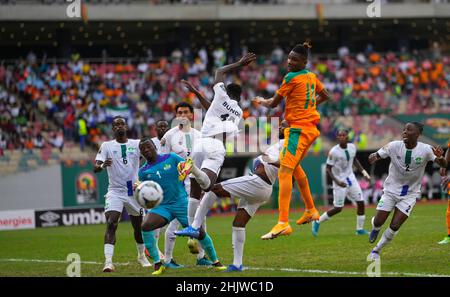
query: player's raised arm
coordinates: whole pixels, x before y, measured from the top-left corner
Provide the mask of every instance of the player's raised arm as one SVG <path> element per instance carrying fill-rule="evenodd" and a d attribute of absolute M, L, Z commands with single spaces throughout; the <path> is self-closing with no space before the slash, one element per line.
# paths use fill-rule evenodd
<path fill-rule="evenodd" d="M 435 162 L 442 168 L 446 168 L 447 166 L 447 162 L 445 158 L 443 157 L 444 153 L 443 149 L 441 147 L 437 146 L 436 147 L 432 147 L 432 150 L 434 154 L 436 157 Z"/>
<path fill-rule="evenodd" d="M 250 52 L 245 55 L 238 61 L 234 63 L 227 65 L 224 66 L 216 70 L 215 76 L 215 80 L 214 84 L 216 84 L 219 82 L 223 82 L 224 80 L 224 75 L 229 72 L 236 70 L 251 63 L 256 60 L 256 55 Z"/>
<path fill-rule="evenodd" d="M 324 102 L 329 100 L 330 98 L 330 96 L 328 92 L 324 87 L 317 95 L 318 95 L 318 100 L 317 98 L 316 104 L 318 105 Z"/>
<path fill-rule="evenodd" d="M 258 104 L 260 104 L 264 106 L 269 108 L 273 108 L 279 105 L 279 103 L 285 98 L 277 93 L 275 93 L 275 94 L 272 98 L 266 99 L 265 99 L 261 97 L 255 97 L 252 101 Z"/>
<path fill-rule="evenodd" d="M 449 142 L 447 150 L 444 157 L 447 163 L 447 167 L 450 162 L 450 142 Z M 446 175 L 447 169 L 446 167 L 441 167 L 440 171 L 440 175 L 444 177 Z"/>
<path fill-rule="evenodd" d="M 353 163 L 355 166 L 363 175 L 369 182 L 371 180 L 370 176 L 364 168 L 358 159 L 355 156 Z"/>
<path fill-rule="evenodd" d="M 189 82 L 185 80 L 181 80 L 181 81 L 187 88 L 190 92 L 194 93 L 199 100 L 201 104 L 204 109 L 208 110 L 211 104 L 211 102 L 204 97 L 197 88 L 196 88 Z"/>
<path fill-rule="evenodd" d="M 369 164 L 371 164 L 371 165 L 378 161 L 378 160 L 382 159 L 378 153 L 379 152 L 375 152 L 375 153 L 370 154 L 368 160 L 369 160 Z"/>

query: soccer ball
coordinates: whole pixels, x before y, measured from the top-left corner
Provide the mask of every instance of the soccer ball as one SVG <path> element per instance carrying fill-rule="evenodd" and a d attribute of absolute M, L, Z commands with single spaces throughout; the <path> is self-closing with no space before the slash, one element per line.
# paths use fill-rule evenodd
<path fill-rule="evenodd" d="M 156 207 L 162 202 L 163 198 L 163 191 L 160 185 L 153 181 L 145 181 L 140 183 L 136 189 L 134 193 L 134 197 L 140 206 L 146 209 L 150 209 Z"/>

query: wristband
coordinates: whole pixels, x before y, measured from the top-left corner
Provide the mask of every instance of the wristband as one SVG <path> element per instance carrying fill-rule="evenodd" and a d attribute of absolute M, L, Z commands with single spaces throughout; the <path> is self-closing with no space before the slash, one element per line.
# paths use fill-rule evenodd
<path fill-rule="evenodd" d="M 369 179 L 370 179 L 370 175 L 368 174 L 366 170 L 363 170 L 362 172 L 363 176 Z"/>

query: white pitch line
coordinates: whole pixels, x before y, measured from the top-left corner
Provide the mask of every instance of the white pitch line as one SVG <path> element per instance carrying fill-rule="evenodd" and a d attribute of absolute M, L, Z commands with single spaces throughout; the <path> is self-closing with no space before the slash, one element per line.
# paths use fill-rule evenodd
<path fill-rule="evenodd" d="M 274 271 L 295 272 L 317 274 L 345 275 L 361 275 L 365 276 L 367 274 L 365 272 L 345 271 L 327 270 L 309 269 L 283 268 L 275 268 L 253 267 L 245 267 L 244 270 Z M 450 275 L 436 274 L 419 273 L 403 272 L 381 272 L 381 276 L 387 276 L 385 275 L 396 276 L 401 276 L 424 277 L 450 277 Z M 60 263 L 64 264 L 75 263 L 71 262 L 62 260 L 52 260 L 30 259 L 0 259 L 0 262 L 23 262 L 46 263 Z M 103 265 L 104 263 L 97 262 L 93 261 L 82 261 L 79 263 L 83 264 L 98 265 Z M 116 262 L 115 261 L 114 265 L 122 266 L 126 266 L 130 264 L 129 262 L 124 263 Z M 184 266 L 188 268 L 190 266 Z"/>
<path fill-rule="evenodd" d="M 65 263 L 63 264 L 77 263 L 95 265 L 103 265 L 104 263 L 97 262 L 93 261 L 76 261 L 70 262 L 72 261 L 56 260 L 50 260 L 30 259 L 0 259 L 0 262 L 26 262 L 45 263 Z M 122 266 L 126 266 L 130 264 L 127 262 L 125 263 L 114 263 L 114 265 Z"/>
<path fill-rule="evenodd" d="M 364 272 L 345 271 L 323 270 L 300 269 L 290 268 L 269 268 L 249 267 L 245 267 L 245 269 L 252 270 L 258 270 L 275 271 L 298 272 L 308 273 L 325 274 L 351 275 L 366 275 L 366 273 Z M 450 275 L 434 274 L 419 273 L 401 272 L 384 272 L 386 273 L 381 272 L 381 276 L 386 275 L 398 276 L 402 276 L 427 277 L 450 277 Z"/>

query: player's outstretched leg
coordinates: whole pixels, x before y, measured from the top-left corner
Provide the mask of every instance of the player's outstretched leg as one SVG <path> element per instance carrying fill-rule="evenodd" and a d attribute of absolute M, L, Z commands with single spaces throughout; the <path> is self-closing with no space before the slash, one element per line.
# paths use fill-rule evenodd
<path fill-rule="evenodd" d="M 271 229 L 272 230 L 260 238 L 264 240 L 276 238 L 280 236 L 290 235 L 292 232 L 292 228 L 289 224 L 289 207 L 291 198 L 292 186 L 292 179 L 293 171 L 294 170 L 282 165 L 278 173 L 279 181 L 279 194 L 278 198 L 279 210 L 279 214 L 278 223 Z"/>
<path fill-rule="evenodd" d="M 159 256 L 159 252 L 157 247 L 155 238 L 153 230 L 161 227 L 167 224 L 167 220 L 161 216 L 153 213 L 148 213 L 144 219 L 141 227 L 142 231 L 142 237 L 144 241 L 145 246 L 149 252 L 154 261 L 154 271 L 151 275 L 158 275 L 162 274 L 165 270 L 165 266 L 163 265 L 161 260 Z"/>
<path fill-rule="evenodd" d="M 320 225 L 321 224 L 327 221 L 333 216 L 341 212 L 342 211 L 342 207 L 336 207 L 336 206 L 331 209 L 323 213 L 319 218 L 319 219 L 312 222 L 312 232 L 313 236 L 317 237 Z"/>
<path fill-rule="evenodd" d="M 304 214 L 296 222 L 296 224 L 300 225 L 314 221 L 319 219 L 320 215 L 315 206 L 310 190 L 308 179 L 305 172 L 299 164 L 294 170 L 293 174 L 296 181 L 303 200 L 305 204 L 306 209 Z"/>
<path fill-rule="evenodd" d="M 194 238 L 199 239 L 200 233 L 200 228 L 208 212 L 214 204 L 218 197 L 214 192 L 211 191 L 206 193 L 200 203 L 200 205 L 197 210 L 195 216 L 192 226 L 189 226 L 181 230 L 174 232 L 178 236 L 186 236 Z"/>
<path fill-rule="evenodd" d="M 142 232 L 141 228 L 142 222 L 142 216 L 134 216 L 130 215 L 130 219 L 132 226 L 134 230 L 134 236 L 136 243 L 138 255 L 137 258 L 138 263 L 143 267 L 150 267 L 151 265 L 147 258 L 146 259 L 145 250 L 145 246 L 142 237 Z"/>
<path fill-rule="evenodd" d="M 164 254 L 164 266 L 166 266 L 166 268 L 170 268 L 174 269 L 183 268 L 184 266 L 177 263 L 173 258 L 173 252 L 175 244 L 176 239 L 176 235 L 173 233 L 179 228 L 180 224 L 177 219 L 173 219 L 170 223 L 166 229 L 165 235 Z"/>
<path fill-rule="evenodd" d="M 446 221 L 448 232 L 448 236 L 443 239 L 443 240 L 438 243 L 441 244 L 450 244 L 450 198 L 448 201 L 448 205 L 446 213 Z"/>
<path fill-rule="evenodd" d="M 226 266 L 222 265 L 217 256 L 215 248 L 211 237 L 206 233 L 204 231 L 201 227 L 200 232 L 199 241 L 201 244 L 206 253 L 213 263 L 212 266 L 213 267 L 218 270 L 226 270 Z"/>
<path fill-rule="evenodd" d="M 375 217 L 373 217 L 371 221 L 372 223 L 372 229 L 369 235 L 369 242 L 371 243 L 375 242 L 377 238 L 381 228 L 387 219 L 390 213 L 391 212 L 381 210 L 377 210 Z"/>
<path fill-rule="evenodd" d="M 364 201 L 357 201 L 357 211 L 356 230 L 356 234 L 359 235 L 368 235 L 369 233 L 368 231 L 364 229 L 365 218 L 365 210 Z"/>
<path fill-rule="evenodd" d="M 246 237 L 246 233 L 245 229 L 246 225 L 251 218 L 245 209 L 238 209 L 235 217 L 233 222 L 232 233 L 233 255 L 233 263 L 227 267 L 227 272 L 239 272 L 243 271 L 243 260 L 244 246 Z"/>
<path fill-rule="evenodd" d="M 382 249 L 388 244 L 392 241 L 395 236 L 403 223 L 407 220 L 408 216 L 403 213 L 397 208 L 395 208 L 393 217 L 390 225 L 384 232 L 381 239 L 379 241 L 375 247 L 374 249 L 373 247 L 372 253 L 380 254 Z"/>
<path fill-rule="evenodd" d="M 107 227 L 105 233 L 104 242 L 104 246 L 105 264 L 102 272 L 114 272 L 115 268 L 112 260 L 114 252 L 114 248 L 116 240 L 115 234 L 117 229 L 119 220 L 121 213 L 117 211 L 109 211 L 105 213 Z"/>

